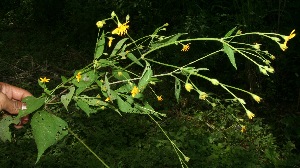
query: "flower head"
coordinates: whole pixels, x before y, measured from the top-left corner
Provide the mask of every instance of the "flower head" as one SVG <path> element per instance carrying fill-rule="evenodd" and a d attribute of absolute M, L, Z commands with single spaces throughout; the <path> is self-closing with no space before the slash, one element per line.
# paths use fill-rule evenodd
<path fill-rule="evenodd" d="M 120 70 L 117 74 L 119 75 L 117 76 L 122 76 L 123 75 L 121 71 Z"/>
<path fill-rule="evenodd" d="M 241 127 L 241 131 L 242 133 L 246 132 L 246 127 L 242 125 Z"/>
<path fill-rule="evenodd" d="M 295 33 L 295 29 L 293 30 L 292 31 L 289 36 L 284 36 L 285 43 L 287 43 L 287 41 L 288 41 L 293 38 L 294 38 L 296 34 Z"/>
<path fill-rule="evenodd" d="M 251 95 L 255 101 L 259 103 L 261 101 L 261 97 L 258 96 L 254 94 Z"/>
<path fill-rule="evenodd" d="M 121 36 L 127 33 L 127 29 L 129 29 L 129 25 L 127 25 L 129 21 L 127 21 L 127 22 L 123 24 L 119 23 L 118 22 L 118 27 L 112 31 L 112 34 L 119 34 L 117 35 Z"/>
<path fill-rule="evenodd" d="M 190 48 L 190 44 L 192 43 L 187 43 L 189 44 L 183 45 L 182 43 L 183 47 L 183 48 L 180 50 L 185 52 L 188 51 Z"/>
<path fill-rule="evenodd" d="M 251 111 L 247 110 L 246 109 L 246 113 L 249 119 L 253 119 L 251 118 L 255 117 L 255 113 L 254 115 Z"/>
<path fill-rule="evenodd" d="M 50 81 L 50 79 L 47 79 L 45 76 L 44 78 L 40 77 L 40 82 L 45 83 Z"/>
<path fill-rule="evenodd" d="M 102 28 L 105 23 L 104 21 L 98 21 L 96 24 L 96 25 L 98 28 Z"/>
<path fill-rule="evenodd" d="M 134 96 L 135 98 L 135 94 L 136 95 L 141 91 L 137 88 L 139 87 L 134 86 L 131 92 L 133 98 Z"/>
<path fill-rule="evenodd" d="M 157 96 L 157 100 L 160 101 L 162 101 L 163 100 L 162 95 L 161 96 Z"/>
<path fill-rule="evenodd" d="M 108 37 L 109 40 L 108 45 L 110 47 L 111 47 L 113 39 L 116 39 L 112 37 Z"/>
<path fill-rule="evenodd" d="M 199 97 L 200 100 L 205 100 L 208 96 L 208 94 L 204 92 L 200 92 Z"/>
<path fill-rule="evenodd" d="M 269 57 L 273 60 L 275 60 L 277 58 L 273 55 L 272 55 Z"/>
<path fill-rule="evenodd" d="M 81 72 L 78 72 L 76 76 L 77 81 L 79 82 L 81 78 Z"/>
<path fill-rule="evenodd" d="M 281 49 L 284 51 L 289 47 L 286 46 L 286 42 L 282 43 L 284 44 L 279 44 Z"/>
<path fill-rule="evenodd" d="M 110 97 L 108 97 L 104 100 L 107 102 L 110 101 Z"/>
<path fill-rule="evenodd" d="M 186 83 L 185 85 L 185 89 L 189 92 L 193 89 L 193 87 L 190 83 Z"/>
<path fill-rule="evenodd" d="M 252 45 L 253 48 L 257 50 L 260 50 L 260 45 L 262 44 L 254 43 L 254 45 Z"/>

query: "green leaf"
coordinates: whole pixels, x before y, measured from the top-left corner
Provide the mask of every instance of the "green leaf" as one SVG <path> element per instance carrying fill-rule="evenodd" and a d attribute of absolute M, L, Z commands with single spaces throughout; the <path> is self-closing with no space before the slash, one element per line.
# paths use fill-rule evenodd
<path fill-rule="evenodd" d="M 152 48 L 156 48 L 162 45 L 165 45 L 166 44 L 175 42 L 179 37 L 187 33 L 179 33 L 171 36 L 169 36 L 164 38 L 151 44 L 150 48 L 151 47 Z"/>
<path fill-rule="evenodd" d="M 37 110 L 45 104 L 45 98 L 36 98 L 32 96 L 29 96 L 25 98 L 21 101 L 25 103 L 26 103 L 26 108 L 28 109 L 20 110 L 18 115 L 17 118 L 19 119 Z"/>
<path fill-rule="evenodd" d="M 122 46 L 124 43 L 128 38 L 123 38 L 125 39 L 120 40 L 116 45 L 111 54 L 110 57 L 116 56 L 116 54 L 122 47 Z"/>
<path fill-rule="evenodd" d="M 229 47 L 228 44 L 224 43 L 223 46 L 224 51 L 227 55 L 231 63 L 236 70 L 237 70 L 237 67 L 235 62 L 234 51 L 233 52 L 232 48 Z"/>
<path fill-rule="evenodd" d="M 36 162 L 37 163 L 44 152 L 47 148 L 53 145 L 63 138 L 65 136 L 68 134 L 67 128 L 68 128 L 67 122 L 56 116 L 45 111 L 37 111 L 33 116 L 31 122 L 32 131 L 38 150 L 38 154 Z"/>
<path fill-rule="evenodd" d="M 69 88 L 69 93 L 65 94 L 67 95 L 62 95 L 61 97 L 61 101 L 68 112 L 68 108 L 67 108 L 73 96 L 75 91 L 75 87 L 71 86 L 73 87 Z"/>
<path fill-rule="evenodd" d="M 135 63 L 142 67 L 144 67 L 141 63 L 132 53 L 128 53 L 127 56 L 127 57 Z"/>
<path fill-rule="evenodd" d="M 105 67 L 110 66 L 112 66 L 118 63 L 115 61 L 113 61 L 105 59 L 99 59 L 96 64 L 97 64 L 97 68 Z"/>
<path fill-rule="evenodd" d="M 61 76 L 62 83 L 65 84 L 69 81 L 68 80 L 65 76 Z"/>
<path fill-rule="evenodd" d="M 130 77 L 128 73 L 119 69 L 114 69 L 113 72 L 112 71 L 114 77 L 119 80 L 126 80 L 130 79 Z"/>
<path fill-rule="evenodd" d="M 126 84 L 122 86 L 116 90 L 115 91 L 119 93 L 127 93 L 131 92 L 132 88 L 133 87 L 129 84 Z"/>
<path fill-rule="evenodd" d="M 81 74 L 81 78 L 79 82 L 78 82 L 76 78 L 73 79 L 72 82 L 75 86 L 79 87 L 83 87 L 87 88 L 88 87 L 96 80 L 98 76 L 97 75 L 94 71 L 95 70 L 92 70 Z M 74 75 L 76 76 L 77 75 L 79 71 L 76 71 Z"/>
<path fill-rule="evenodd" d="M 237 27 L 235 27 L 228 32 L 226 34 L 224 37 L 228 37 L 232 35 L 231 34 L 235 31 Z"/>
<path fill-rule="evenodd" d="M 138 87 L 141 92 L 145 89 L 147 85 L 151 80 L 152 74 L 153 76 L 153 70 L 152 72 L 150 64 L 146 61 L 146 66 L 142 75 L 142 77 L 139 82 L 138 85 Z"/>
<path fill-rule="evenodd" d="M 9 126 L 12 124 L 16 124 L 20 121 L 16 119 L 11 117 L 10 115 L 5 115 L 2 119 L 1 121 L 0 119 L 0 139 L 4 142 L 8 140 L 10 143 L 11 141 L 11 133 L 9 129 Z"/>
<path fill-rule="evenodd" d="M 94 59 L 98 59 L 103 53 L 105 44 L 105 35 L 103 30 L 101 37 L 98 39 L 95 52 Z"/>
<path fill-rule="evenodd" d="M 177 78 L 175 78 L 175 96 L 178 103 L 179 103 L 181 88 L 181 84 L 179 79 Z"/>
<path fill-rule="evenodd" d="M 130 106 L 132 105 L 126 101 L 122 100 L 123 99 L 119 96 L 117 96 L 117 103 L 119 108 L 121 112 L 132 113 L 137 113 L 137 109 Z"/>
<path fill-rule="evenodd" d="M 85 101 L 81 99 L 77 99 L 76 102 L 76 103 L 80 109 L 81 109 L 88 115 L 86 116 L 90 116 L 90 114 L 98 112 L 97 111 L 97 110 L 90 107 L 88 103 Z"/>

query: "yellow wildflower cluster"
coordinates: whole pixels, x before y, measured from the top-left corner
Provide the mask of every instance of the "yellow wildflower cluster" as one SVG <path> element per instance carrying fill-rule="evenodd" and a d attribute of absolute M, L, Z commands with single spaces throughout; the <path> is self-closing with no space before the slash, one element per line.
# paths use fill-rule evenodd
<path fill-rule="evenodd" d="M 251 118 L 255 117 L 255 113 L 254 115 L 251 111 L 247 110 L 246 109 L 246 113 L 249 119 L 253 119 Z"/>

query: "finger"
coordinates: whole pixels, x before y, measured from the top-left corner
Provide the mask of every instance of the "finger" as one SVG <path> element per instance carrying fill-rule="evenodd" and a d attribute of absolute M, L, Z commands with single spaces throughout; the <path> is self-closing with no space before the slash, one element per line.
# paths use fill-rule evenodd
<path fill-rule="evenodd" d="M 10 113 L 11 114 L 18 114 L 19 109 L 23 108 L 22 107 L 22 102 L 18 101 L 14 101 L 10 99 L 4 94 L 1 91 L 0 94 L 0 110 L 4 110 Z"/>
<path fill-rule="evenodd" d="M 0 82 L 0 91 L 6 95 L 10 99 L 14 99 L 20 101 L 24 98 L 28 96 L 32 96 L 32 94 L 26 90 L 15 86 L 10 85 L 6 83 Z"/>
<path fill-rule="evenodd" d="M 20 122 L 16 125 L 14 126 L 17 130 L 18 129 L 22 128 L 24 124 L 28 123 L 29 119 L 29 115 L 26 116 L 21 118 Z"/>

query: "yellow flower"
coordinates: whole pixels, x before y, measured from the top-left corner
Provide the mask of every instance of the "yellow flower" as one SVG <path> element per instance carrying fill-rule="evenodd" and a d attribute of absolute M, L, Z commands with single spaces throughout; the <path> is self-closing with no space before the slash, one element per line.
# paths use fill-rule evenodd
<path fill-rule="evenodd" d="M 45 83 L 50 81 L 50 79 L 47 79 L 45 76 L 44 78 L 40 77 L 40 82 Z"/>
<path fill-rule="evenodd" d="M 162 95 L 161 96 L 157 96 L 158 101 L 162 101 L 163 100 Z"/>
<path fill-rule="evenodd" d="M 108 45 L 110 47 L 111 47 L 113 39 L 116 39 L 112 37 L 108 37 L 109 40 Z"/>
<path fill-rule="evenodd" d="M 246 127 L 245 126 L 241 126 L 241 131 L 242 133 L 246 132 Z"/>
<path fill-rule="evenodd" d="M 189 44 L 183 45 L 182 43 L 183 47 L 181 50 L 181 51 L 185 51 L 184 52 L 189 50 L 190 48 L 190 46 L 188 46 L 192 43 L 187 43 Z"/>
<path fill-rule="evenodd" d="M 106 22 L 100 21 L 99 20 L 96 24 L 96 25 L 98 28 L 102 28 L 105 23 Z"/>
<path fill-rule="evenodd" d="M 134 86 L 131 92 L 133 98 L 134 96 L 135 98 L 135 94 L 136 95 L 140 92 L 138 88 L 139 87 Z"/>
<path fill-rule="evenodd" d="M 260 45 L 262 44 L 254 43 L 253 48 L 257 50 L 260 50 Z"/>
<path fill-rule="evenodd" d="M 117 72 L 118 76 L 122 76 L 123 75 L 122 72 L 118 72 L 118 74 Z"/>
<path fill-rule="evenodd" d="M 81 78 L 81 72 L 78 72 L 76 76 L 77 81 L 79 82 Z"/>
<path fill-rule="evenodd" d="M 258 96 L 254 94 L 251 95 L 255 101 L 259 103 L 261 101 L 261 97 Z"/>
<path fill-rule="evenodd" d="M 190 83 L 186 83 L 185 85 L 185 89 L 189 92 L 193 89 L 193 87 Z"/>
<path fill-rule="evenodd" d="M 296 34 L 293 32 L 295 32 L 295 28 L 290 34 L 289 36 L 284 36 L 285 43 L 284 41 L 285 45 L 287 42 L 288 41 L 293 38 L 294 38 Z"/>
<path fill-rule="evenodd" d="M 249 119 L 253 119 L 251 118 L 255 117 L 255 113 L 254 115 L 251 111 L 247 110 L 246 109 L 246 113 Z"/>
<path fill-rule="evenodd" d="M 282 43 L 284 44 L 279 44 L 281 49 L 284 51 L 289 47 L 286 46 L 286 42 Z"/>
<path fill-rule="evenodd" d="M 277 58 L 273 55 L 272 54 L 270 58 L 273 60 L 275 60 Z"/>
<path fill-rule="evenodd" d="M 208 96 L 208 94 L 204 92 L 200 92 L 199 97 L 200 100 L 205 100 Z"/>
<path fill-rule="evenodd" d="M 108 96 L 105 100 L 106 102 L 110 101 L 110 98 Z"/>
<path fill-rule="evenodd" d="M 127 29 L 129 29 L 129 25 L 127 25 L 129 21 L 127 21 L 127 22 L 123 24 L 119 23 L 118 24 L 118 28 L 114 29 L 112 32 L 112 34 L 117 34 L 121 36 L 127 33 Z"/>
<path fill-rule="evenodd" d="M 105 108 L 105 106 L 101 106 L 101 109 L 104 110 Z"/>

